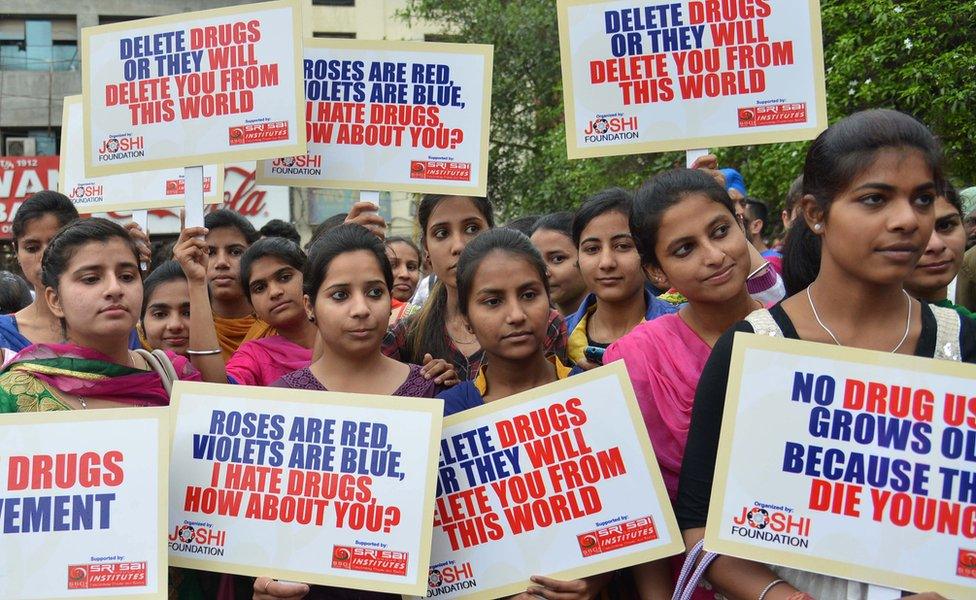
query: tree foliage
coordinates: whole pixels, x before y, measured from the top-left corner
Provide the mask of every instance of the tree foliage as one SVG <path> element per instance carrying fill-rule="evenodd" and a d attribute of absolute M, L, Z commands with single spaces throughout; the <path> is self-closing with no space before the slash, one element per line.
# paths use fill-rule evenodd
<path fill-rule="evenodd" d="M 555 4 L 552 0 L 409 0 L 402 17 L 439 23 L 460 41 L 495 45 L 489 183 L 489 194 L 506 216 L 571 209 L 588 195 L 608 186 L 635 187 L 652 175 L 684 159 L 680 152 L 569 161 L 566 154 L 558 32 Z M 827 75 L 828 111 L 831 122 L 861 109 L 891 107 L 914 115 L 930 126 L 943 141 L 950 173 L 956 185 L 976 183 L 976 37 L 971 29 L 976 21 L 976 2 L 967 0 L 821 0 Z M 773 207 L 780 205 L 791 180 L 801 171 L 807 143 L 790 143 L 715 149 L 723 165 L 738 167 L 746 179 L 751 195 L 767 200 Z"/>

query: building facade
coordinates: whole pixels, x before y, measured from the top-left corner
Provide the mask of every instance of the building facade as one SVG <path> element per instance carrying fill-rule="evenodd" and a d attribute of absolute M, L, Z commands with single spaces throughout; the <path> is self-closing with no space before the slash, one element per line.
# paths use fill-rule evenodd
<path fill-rule="evenodd" d="M 81 93 L 81 62 L 79 48 L 82 28 L 142 18 L 241 4 L 248 0 L 50 0 L 27 2 L 23 0 L 0 0 L 0 155 L 23 154 L 56 155 L 64 151 L 59 145 L 63 97 Z M 437 28 L 427 24 L 408 24 L 397 16 L 408 0 L 304 0 L 306 36 L 383 40 L 411 40 L 438 39 Z M 315 225 L 331 215 L 345 211 L 358 199 L 358 191 L 291 188 L 291 221 L 307 236 Z M 381 193 L 381 210 L 396 235 L 414 235 L 414 203 L 411 194 Z"/>

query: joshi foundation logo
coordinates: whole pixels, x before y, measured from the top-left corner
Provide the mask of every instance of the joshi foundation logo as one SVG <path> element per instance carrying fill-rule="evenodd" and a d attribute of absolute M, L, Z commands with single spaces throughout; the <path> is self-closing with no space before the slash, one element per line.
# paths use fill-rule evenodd
<path fill-rule="evenodd" d="M 812 522 L 810 518 L 797 515 L 791 507 L 773 505 L 760 502 L 756 502 L 751 506 L 743 507 L 742 513 L 732 518 L 731 534 L 741 537 L 761 540 L 787 546 L 805 548 L 809 546 L 809 539 Z"/>
<path fill-rule="evenodd" d="M 473 565 L 469 562 L 459 563 L 452 560 L 432 566 L 429 571 L 427 598 L 429 598 L 477 587 L 477 581 L 474 575 Z"/>
<path fill-rule="evenodd" d="M 105 162 L 124 159 L 137 158 L 145 156 L 145 148 L 143 136 L 132 136 L 129 134 L 113 135 L 103 141 L 98 150 L 98 161 Z"/>
<path fill-rule="evenodd" d="M 323 155 L 308 155 L 283 157 L 273 159 L 271 163 L 271 173 L 278 175 L 308 175 L 321 176 L 323 172 L 322 169 L 323 159 Z"/>
<path fill-rule="evenodd" d="M 589 121 L 583 131 L 585 143 L 603 142 L 639 139 L 639 121 L 637 116 L 626 117 L 621 113 L 613 113 L 611 114 L 599 114 Z"/>
<path fill-rule="evenodd" d="M 212 556 L 224 556 L 227 532 L 223 530 L 217 530 L 209 523 L 185 521 L 181 524 L 176 526 L 174 530 L 168 537 L 170 550 L 191 554 L 204 554 Z"/>
<path fill-rule="evenodd" d="M 104 198 L 104 189 L 102 185 L 89 182 L 90 183 L 80 183 L 70 190 L 68 197 L 75 204 L 88 204 L 97 202 L 101 202 Z"/>

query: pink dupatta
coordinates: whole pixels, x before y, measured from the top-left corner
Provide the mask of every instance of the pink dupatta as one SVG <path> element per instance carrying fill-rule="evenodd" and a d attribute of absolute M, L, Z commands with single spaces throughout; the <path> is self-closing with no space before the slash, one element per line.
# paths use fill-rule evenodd
<path fill-rule="evenodd" d="M 641 324 L 609 347 L 604 356 L 605 364 L 622 358 L 627 367 L 654 451 L 662 471 L 669 496 L 674 500 L 677 494 L 678 480 L 687 439 L 696 388 L 702 371 L 712 349 L 676 314 L 669 314 Z"/>
<path fill-rule="evenodd" d="M 280 335 L 270 337 L 246 341 L 233 354 L 226 366 L 226 372 L 238 385 L 266 386 L 277 380 L 282 376 L 309 366 L 311 362 L 313 351 L 289 340 Z"/>
<path fill-rule="evenodd" d="M 164 406 L 169 404 L 169 397 L 164 388 L 159 374 L 154 371 L 146 371 L 112 363 L 110 358 L 94 350 L 71 344 L 38 344 L 27 347 L 4 365 L 4 372 L 18 372 L 27 374 L 47 386 L 69 395 L 102 399 L 140 406 Z M 185 358 L 167 352 L 180 379 L 200 380 L 200 375 Z"/>

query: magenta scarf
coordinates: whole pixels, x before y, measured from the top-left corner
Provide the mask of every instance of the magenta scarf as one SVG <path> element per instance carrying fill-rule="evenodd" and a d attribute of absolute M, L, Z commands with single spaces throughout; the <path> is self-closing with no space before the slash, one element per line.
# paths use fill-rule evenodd
<path fill-rule="evenodd" d="M 669 314 L 641 324 L 609 347 L 604 357 L 605 364 L 622 358 L 627 367 L 657 460 L 660 465 L 669 496 L 674 500 L 677 494 L 678 480 L 687 439 L 696 388 L 711 349 L 677 314 Z"/>
<path fill-rule="evenodd" d="M 5 365 L 4 372 L 13 369 L 29 374 L 46 385 L 63 393 L 76 396 L 102 399 L 138 406 L 164 406 L 169 404 L 169 399 L 158 373 L 133 368 L 113 363 L 110 358 L 92 349 L 70 344 L 36 344 L 25 348 Z M 185 358 L 167 353 L 181 379 L 199 379 L 199 375 Z"/>

